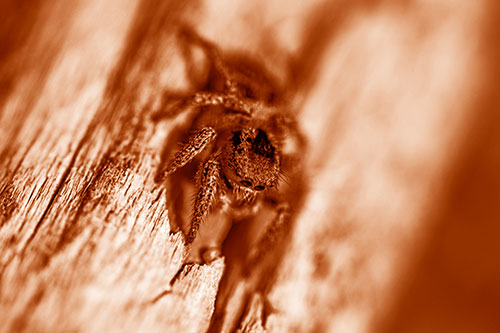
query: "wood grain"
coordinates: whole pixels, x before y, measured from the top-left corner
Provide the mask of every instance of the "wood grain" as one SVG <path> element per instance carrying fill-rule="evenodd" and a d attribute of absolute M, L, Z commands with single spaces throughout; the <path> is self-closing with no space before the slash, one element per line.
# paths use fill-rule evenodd
<path fill-rule="evenodd" d="M 10 15 L 0 26 L 0 331 L 157 331 L 180 332 L 229 331 L 254 332 L 399 331 L 455 327 L 449 315 L 436 316 L 424 310 L 432 298 L 418 297 L 430 290 L 435 266 L 452 259 L 464 238 L 449 236 L 449 252 L 434 250 L 441 234 L 455 227 L 442 222 L 458 216 L 450 207 L 459 202 L 469 217 L 482 207 L 455 195 L 464 188 L 482 194 L 462 181 L 473 164 L 483 187 L 496 182 L 498 176 L 488 168 L 498 162 L 498 144 L 480 154 L 470 153 L 492 142 L 484 132 L 495 133 L 498 107 L 494 94 L 497 49 L 493 48 L 494 2 L 482 1 L 458 5 L 451 0 L 409 2 L 320 1 L 307 3 L 279 1 L 242 1 L 188 2 L 148 0 L 104 1 L 93 0 L 79 2 L 3 1 L 0 11 Z M 309 143 L 304 156 L 309 189 L 280 262 L 275 262 L 271 277 L 259 272 L 245 280 L 225 257 L 208 265 L 183 264 L 188 255 L 182 236 L 169 221 L 166 191 L 176 191 L 155 182 L 167 138 L 176 125 L 174 120 L 154 122 L 151 117 L 166 106 L 166 92 L 192 92 L 191 70 L 203 73 L 204 61 L 189 67 L 176 38 L 176 30 L 185 23 L 224 50 L 243 52 L 269 69 L 286 91 L 294 93 L 292 104 Z M 462 286 L 479 285 L 494 291 L 489 304 L 499 301 L 492 277 L 499 273 L 488 260 L 477 277 L 464 274 L 477 264 L 474 260 L 452 272 L 464 277 Z M 483 307 L 483 315 L 461 317 L 467 328 L 498 328 L 492 307 Z M 473 304 L 482 304 L 481 287 L 468 291 Z M 443 301 L 434 313 L 451 314 L 454 305 Z M 460 255 L 482 258 L 482 252 L 464 252 Z M 443 298 L 461 291 L 451 288 Z M 495 187 L 484 195 L 494 197 Z M 430 259 L 436 252 L 442 259 Z"/>

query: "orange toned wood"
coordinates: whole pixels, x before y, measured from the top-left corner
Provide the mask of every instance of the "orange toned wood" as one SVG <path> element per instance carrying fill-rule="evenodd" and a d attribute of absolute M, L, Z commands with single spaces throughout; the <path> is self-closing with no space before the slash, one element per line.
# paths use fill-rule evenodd
<path fill-rule="evenodd" d="M 455 1 L 374 2 L 207 1 L 93 0 L 84 2 L 2 1 L 0 11 L 7 14 L 0 24 L 0 331 L 150 331 L 169 332 L 238 331 L 243 332 L 411 331 L 482 330 L 499 328 L 495 305 L 499 301 L 496 259 L 486 255 L 498 252 L 498 227 L 488 222 L 499 216 L 494 201 L 498 188 L 498 135 L 497 64 L 495 4 L 487 0 L 458 5 Z M 166 142 L 177 120 L 153 121 L 154 116 L 166 108 L 165 92 L 192 92 L 207 77 L 205 60 L 196 54 L 188 62 L 175 36 L 180 25 L 187 24 L 225 51 L 240 51 L 266 67 L 289 93 L 308 142 L 304 157 L 309 188 L 281 258 L 244 280 L 239 267 L 222 258 L 209 265 L 182 265 L 188 254 L 182 237 L 169 219 L 167 192 L 176 190 L 155 182 Z M 238 245 L 237 226 L 225 243 L 226 253 Z M 468 232 L 468 223 L 475 223 L 474 232 Z"/>

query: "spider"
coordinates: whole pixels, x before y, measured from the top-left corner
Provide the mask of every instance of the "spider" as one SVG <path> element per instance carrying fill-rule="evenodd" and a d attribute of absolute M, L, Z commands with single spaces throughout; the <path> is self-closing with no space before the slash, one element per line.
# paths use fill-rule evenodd
<path fill-rule="evenodd" d="M 224 215 L 236 218 L 256 216 L 263 205 L 270 206 L 275 213 L 251 252 L 250 261 L 259 261 L 265 253 L 272 249 L 277 241 L 286 230 L 294 211 L 299 183 L 295 175 L 300 174 L 304 140 L 298 128 L 297 121 L 279 99 L 279 93 L 269 75 L 254 62 L 238 59 L 232 62 L 222 56 L 217 47 L 190 30 L 183 30 L 181 36 L 190 43 L 200 48 L 211 64 L 209 79 L 202 91 L 180 98 L 174 110 L 161 111 L 155 118 L 170 117 L 189 110 L 195 111 L 191 125 L 191 134 L 173 157 L 160 167 L 156 180 L 160 183 L 201 156 L 195 179 L 197 191 L 195 195 L 189 230 L 185 236 L 185 244 L 190 245 L 196 239 L 201 223 L 216 209 Z M 219 249 L 215 249 L 216 257 L 220 256 Z"/>

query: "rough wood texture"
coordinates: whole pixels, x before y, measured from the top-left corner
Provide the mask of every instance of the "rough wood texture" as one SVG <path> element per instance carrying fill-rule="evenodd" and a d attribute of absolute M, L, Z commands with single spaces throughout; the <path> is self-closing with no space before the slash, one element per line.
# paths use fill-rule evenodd
<path fill-rule="evenodd" d="M 3 1 L 0 12 L 9 14 L 0 24 L 0 331 L 145 331 L 198 332 L 209 330 L 252 332 L 323 332 L 410 331 L 499 329 L 494 307 L 500 301 L 499 268 L 483 254 L 499 251 L 498 228 L 488 223 L 499 216 L 493 199 L 499 185 L 498 104 L 494 91 L 498 74 L 494 1 L 458 3 L 449 0 L 404 2 L 372 1 L 320 1 L 307 3 L 282 1 L 223 1 L 191 2 L 146 0 L 104 1 L 95 0 L 78 2 Z M 186 23 L 224 50 L 239 50 L 260 61 L 286 86 L 296 88 L 301 122 L 309 142 L 305 157 L 310 188 L 281 262 L 274 263 L 275 273 L 265 281 L 260 276 L 240 279 L 236 269 L 222 277 L 227 264 L 223 258 L 208 265 L 182 265 L 187 255 L 180 232 L 171 232 L 164 187 L 154 181 L 173 121 L 153 122 L 150 116 L 165 107 L 165 91 L 190 91 L 186 63 L 175 37 L 176 28 Z M 476 227 L 472 233 L 466 225 L 473 220 Z M 449 301 L 455 294 L 464 295 L 459 300 Z"/>

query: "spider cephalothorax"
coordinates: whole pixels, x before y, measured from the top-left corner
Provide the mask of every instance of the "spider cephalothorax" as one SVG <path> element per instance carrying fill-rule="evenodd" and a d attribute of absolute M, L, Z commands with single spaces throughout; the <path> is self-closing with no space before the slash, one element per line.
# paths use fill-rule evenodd
<path fill-rule="evenodd" d="M 282 175 L 287 167 L 299 160 L 294 152 L 284 151 L 283 146 L 286 140 L 300 137 L 296 121 L 280 107 L 274 104 L 277 96 L 263 70 L 252 70 L 251 64 L 228 65 L 222 59 L 215 47 L 195 34 L 189 34 L 188 38 L 200 46 L 205 51 L 213 66 L 211 73 L 215 73 L 206 86 L 206 91 L 197 92 L 193 95 L 182 99 L 178 112 L 184 109 L 198 110 L 192 123 L 193 132 L 182 147 L 158 174 L 159 181 L 189 163 L 202 152 L 206 152 L 207 158 L 200 162 L 196 176 L 198 190 L 195 197 L 190 229 L 186 236 L 186 244 L 192 243 L 204 218 L 208 215 L 213 207 L 226 207 L 222 210 L 233 217 L 255 211 L 263 203 L 272 206 L 276 214 L 257 246 L 256 257 L 267 250 L 276 239 L 279 232 L 284 229 L 291 215 L 290 203 L 294 201 L 293 194 L 280 193 Z M 194 108 L 184 108 L 189 105 Z"/>
<path fill-rule="evenodd" d="M 230 140 L 224 147 L 223 154 L 224 174 L 232 181 L 244 187 L 257 191 L 261 191 L 276 185 L 280 170 L 279 153 L 271 143 L 265 131 L 257 128 L 248 127 L 234 132 Z"/>

